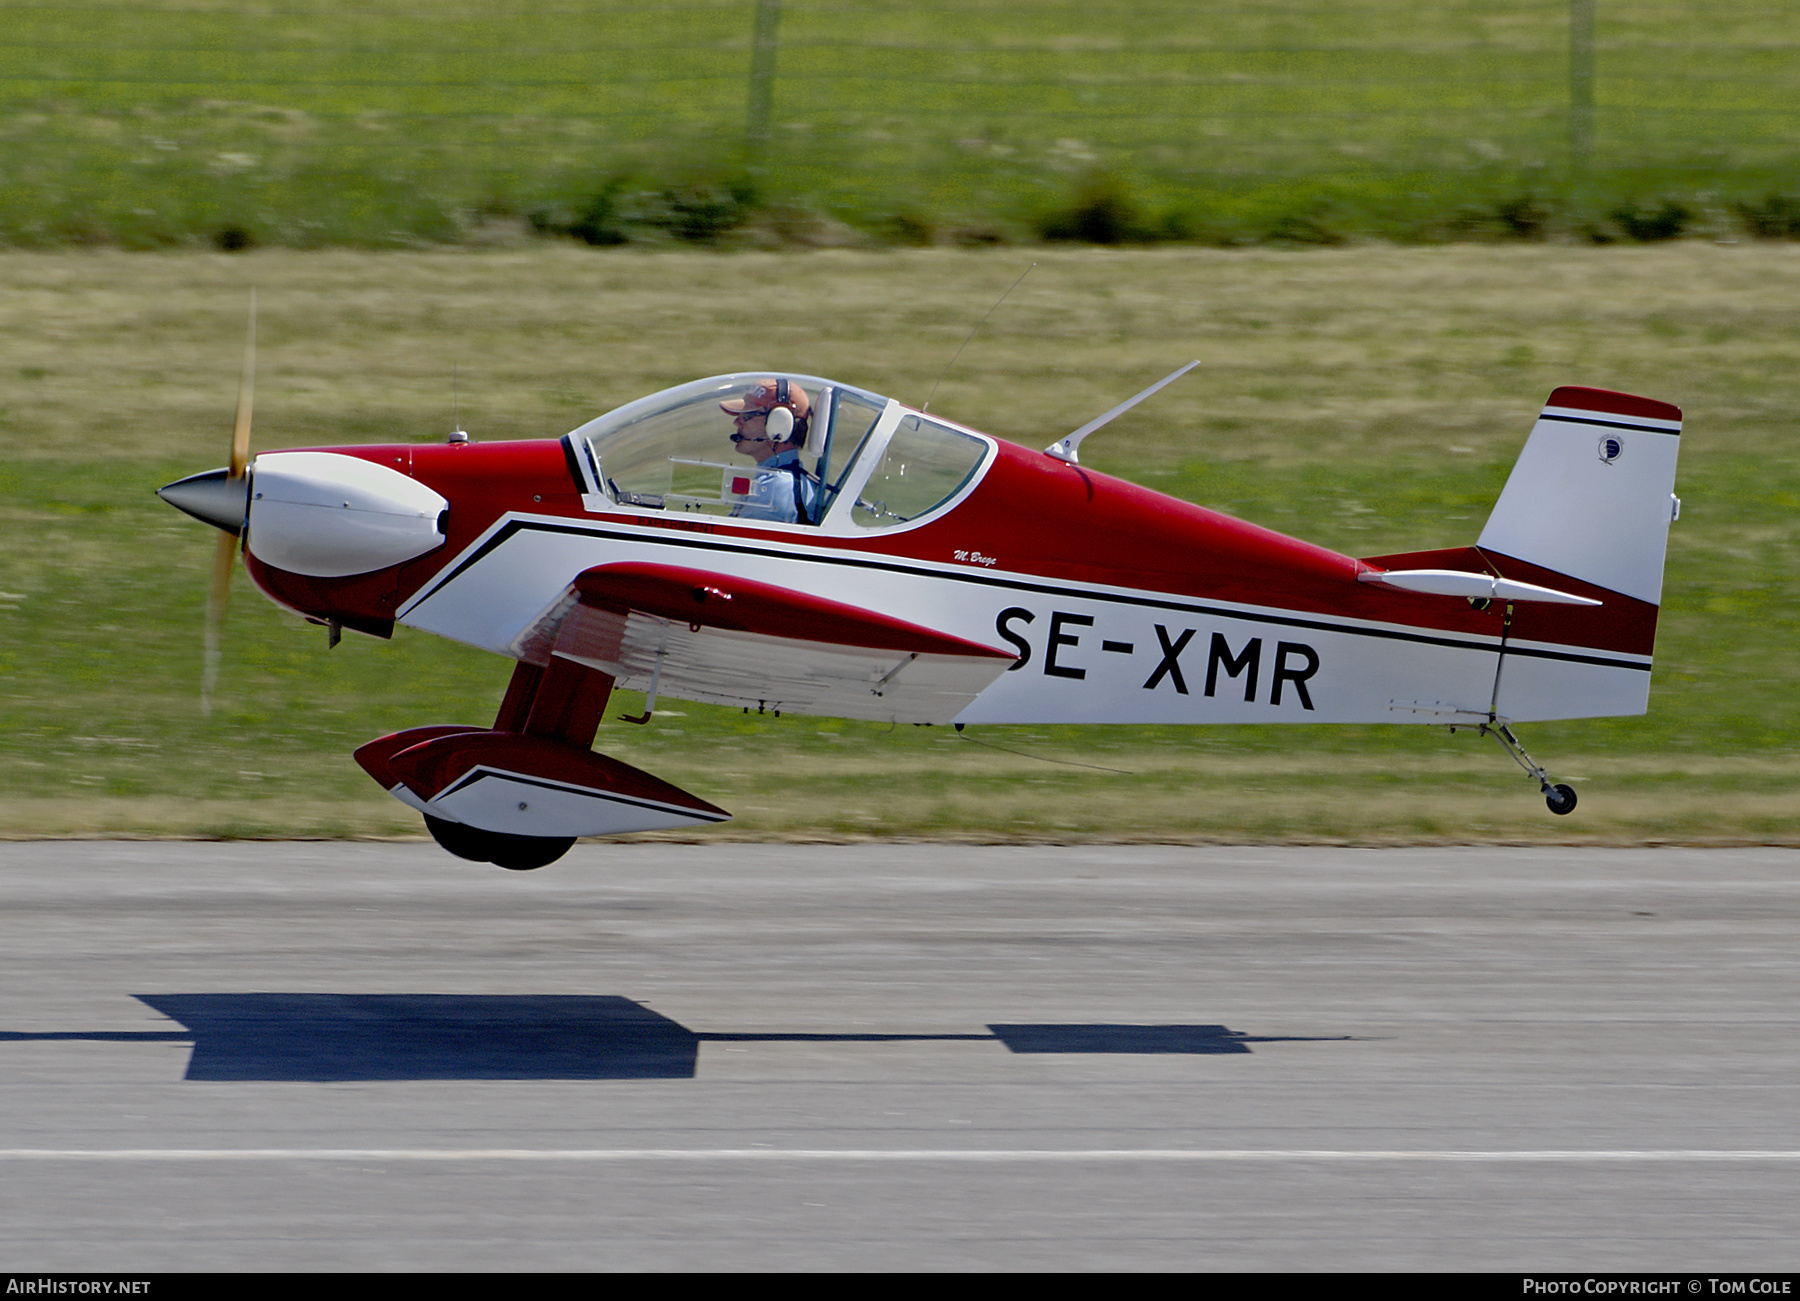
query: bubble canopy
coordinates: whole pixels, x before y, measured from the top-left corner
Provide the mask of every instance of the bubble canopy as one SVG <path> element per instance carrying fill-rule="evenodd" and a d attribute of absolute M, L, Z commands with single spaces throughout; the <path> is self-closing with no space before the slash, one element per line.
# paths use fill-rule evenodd
<path fill-rule="evenodd" d="M 567 436 L 578 459 L 585 459 L 599 492 L 613 504 L 629 508 L 754 519 L 759 522 L 852 531 L 904 527 L 950 508 L 973 488 L 994 454 L 994 440 L 904 408 L 894 400 L 821 377 L 760 371 L 709 377 L 643 397 L 583 425 Z M 720 404 L 746 399 L 778 378 L 785 380 L 790 409 L 802 416 L 784 445 L 794 454 L 764 465 L 755 454 L 767 444 L 734 441 L 733 434 L 762 435 L 766 421 L 741 422 Z"/>

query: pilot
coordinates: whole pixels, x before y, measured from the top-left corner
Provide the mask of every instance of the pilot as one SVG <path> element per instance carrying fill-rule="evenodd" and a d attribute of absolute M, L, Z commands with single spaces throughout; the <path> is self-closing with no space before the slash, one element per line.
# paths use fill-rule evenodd
<path fill-rule="evenodd" d="M 735 426 L 731 438 L 738 453 L 752 457 L 758 465 L 748 496 L 731 512 L 735 517 L 793 523 L 816 524 L 820 496 L 818 480 L 801 466 L 800 458 L 810 424 L 811 402 L 804 389 L 785 378 L 761 379 L 746 396 L 721 402 L 721 409 L 734 417 Z"/>

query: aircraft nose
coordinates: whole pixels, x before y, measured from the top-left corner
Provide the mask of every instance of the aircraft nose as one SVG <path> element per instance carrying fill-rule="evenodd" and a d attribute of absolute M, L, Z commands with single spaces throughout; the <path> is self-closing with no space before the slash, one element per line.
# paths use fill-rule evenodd
<path fill-rule="evenodd" d="M 157 495 L 165 501 L 193 517 L 233 535 L 241 535 L 248 510 L 249 475 L 230 477 L 227 469 L 221 468 L 180 479 L 157 490 Z"/>

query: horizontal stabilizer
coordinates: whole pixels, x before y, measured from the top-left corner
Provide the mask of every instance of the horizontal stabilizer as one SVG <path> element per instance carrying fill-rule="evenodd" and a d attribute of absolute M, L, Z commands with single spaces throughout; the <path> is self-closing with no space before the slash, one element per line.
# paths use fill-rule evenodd
<path fill-rule="evenodd" d="M 1442 569 L 1418 569 L 1390 571 L 1366 571 L 1358 575 L 1359 581 L 1420 593 L 1477 599 L 1512 601 L 1533 601 L 1599 607 L 1601 601 L 1491 574 Z"/>

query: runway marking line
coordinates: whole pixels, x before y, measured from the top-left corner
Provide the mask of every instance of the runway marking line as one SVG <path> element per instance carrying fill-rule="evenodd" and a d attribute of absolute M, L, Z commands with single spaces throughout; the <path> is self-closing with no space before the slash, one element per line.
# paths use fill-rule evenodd
<path fill-rule="evenodd" d="M 0 1161 L 330 1161 L 334 1160 L 572 1162 L 639 1161 L 1039 1162 L 1058 1161 L 1255 1162 L 1259 1161 L 1533 1163 L 1724 1162 L 1800 1162 L 1798 1149 L 1729 1150 L 1697 1149 L 1397 1150 L 1289 1149 L 780 1149 L 776 1148 L 460 1149 L 406 1148 L 180 1148 L 104 1149 L 0 1148 Z"/>

